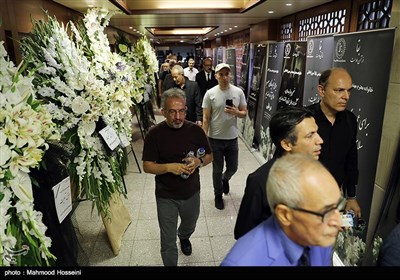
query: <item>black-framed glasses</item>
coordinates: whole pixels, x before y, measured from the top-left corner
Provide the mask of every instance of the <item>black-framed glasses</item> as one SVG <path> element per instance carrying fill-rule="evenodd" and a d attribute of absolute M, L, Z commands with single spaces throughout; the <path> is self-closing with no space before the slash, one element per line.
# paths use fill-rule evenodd
<path fill-rule="evenodd" d="M 320 213 L 305 209 L 298 207 L 293 207 L 287 206 L 290 208 L 294 210 L 299 211 L 310 214 L 315 215 L 321 217 L 323 223 L 325 223 L 331 219 L 337 209 L 339 212 L 344 210 L 347 202 L 346 198 L 342 197 L 341 197 L 338 202 L 336 206 L 329 209 L 322 213 Z"/>

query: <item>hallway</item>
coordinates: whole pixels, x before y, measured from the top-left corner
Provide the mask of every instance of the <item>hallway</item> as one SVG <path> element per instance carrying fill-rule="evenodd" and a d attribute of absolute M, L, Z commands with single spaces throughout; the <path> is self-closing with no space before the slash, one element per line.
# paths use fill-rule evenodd
<path fill-rule="evenodd" d="M 80 203 L 75 212 L 75 218 L 78 226 L 77 233 L 78 239 L 89 261 L 88 266 L 163 266 L 160 251 L 160 237 L 156 211 L 154 175 L 143 172 L 141 159 L 143 142 L 137 123 L 134 128 L 133 147 L 142 172 L 140 173 L 132 152 L 129 156 L 129 164 L 125 180 L 129 198 L 123 202 L 129 210 L 132 220 L 123 237 L 121 249 L 118 255 L 114 256 L 101 218 L 97 214 L 96 208 L 91 215 L 91 202 L 87 201 Z M 261 165 L 255 154 L 251 152 L 246 144 L 240 138 L 239 143 L 239 169 L 230 182 L 231 189 L 229 194 L 224 196 L 225 209 L 219 210 L 214 207 L 214 198 L 212 180 L 212 163 L 201 169 L 201 205 L 200 214 L 195 232 L 190 239 L 192 243 L 193 251 L 192 256 L 186 256 L 181 252 L 179 241 L 177 241 L 178 251 L 178 266 L 218 266 L 234 243 L 233 232 L 239 207 L 244 191 L 246 179 L 249 174 Z M 157 121 L 162 121 L 164 117 L 156 115 Z"/>

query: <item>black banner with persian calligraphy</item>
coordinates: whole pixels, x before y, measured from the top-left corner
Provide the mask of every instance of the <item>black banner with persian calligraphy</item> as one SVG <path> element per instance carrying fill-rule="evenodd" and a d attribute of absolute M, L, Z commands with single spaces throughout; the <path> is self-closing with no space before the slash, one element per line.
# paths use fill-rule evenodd
<path fill-rule="evenodd" d="M 358 127 L 357 138 L 359 177 L 357 191 L 358 200 L 362 209 L 363 217 L 366 221 L 369 218 L 379 152 L 382 128 L 386 102 L 395 30 L 391 28 L 371 31 L 334 35 L 334 43 L 335 49 L 333 66 L 346 68 L 352 76 L 353 82 L 353 88 L 347 109 L 353 112 L 357 117 Z"/>
<path fill-rule="evenodd" d="M 303 102 L 303 106 L 307 106 L 319 102 L 320 99 L 317 88 L 319 78 L 322 72 L 332 67 L 333 62 L 334 46 L 334 40 L 333 35 L 324 35 L 322 36 L 313 36 L 307 38 L 307 51 L 305 72 L 304 89 Z"/>
<path fill-rule="evenodd" d="M 277 109 L 278 102 L 278 98 L 280 87 L 282 75 L 283 55 L 284 47 L 284 43 L 272 43 L 268 44 L 267 64 L 266 71 L 266 75 L 264 86 L 264 94 L 263 111 L 261 125 L 261 140 L 259 145 L 259 149 L 265 159 L 268 160 L 272 158 L 274 150 L 273 144 L 272 144 L 269 132 L 269 124 L 272 116 Z"/>

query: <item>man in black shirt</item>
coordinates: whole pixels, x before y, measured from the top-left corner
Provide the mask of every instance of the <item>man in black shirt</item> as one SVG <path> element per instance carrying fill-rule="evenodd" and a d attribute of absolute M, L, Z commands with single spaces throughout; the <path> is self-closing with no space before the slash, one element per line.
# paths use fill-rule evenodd
<path fill-rule="evenodd" d="M 145 139 L 142 158 L 144 171 L 155 175 L 155 191 L 158 221 L 160 229 L 161 254 L 164 266 L 178 266 L 178 254 L 176 240 L 178 234 L 183 254 L 188 255 L 192 254 L 192 247 L 189 239 L 193 233 L 195 229 L 200 210 L 200 185 L 199 168 L 210 163 L 213 158 L 207 137 L 201 127 L 191 122 L 185 120 L 186 112 L 186 99 L 185 94 L 181 89 L 173 88 L 164 92 L 161 101 L 162 113 L 165 118 L 164 121 L 151 128 Z M 205 155 L 200 156 L 198 150 L 205 149 Z M 184 156 L 193 151 L 194 156 Z M 178 227 L 178 215 L 181 221 Z M 183 173 L 187 175 L 182 177 Z"/>
<path fill-rule="evenodd" d="M 202 99 L 199 88 L 196 82 L 190 80 L 184 76 L 184 71 L 183 67 L 179 65 L 175 65 L 171 71 L 171 76 L 174 82 L 174 86 L 180 88 L 185 92 L 186 96 L 186 103 L 187 109 L 186 116 L 186 120 L 194 122 L 201 126 L 202 124 L 203 113 L 202 104 Z"/>
<path fill-rule="evenodd" d="M 352 78 L 346 69 L 342 68 L 332 68 L 322 73 L 319 80 L 318 91 L 321 99 L 320 103 L 314 104 L 308 107 L 314 113 L 318 128 L 318 132 L 324 141 L 320 157 L 320 161 L 325 165 L 335 178 L 347 198 L 346 210 L 353 210 L 357 217 L 361 217 L 361 210 L 356 198 L 356 186 L 358 182 L 358 158 L 356 141 L 357 137 L 357 123 L 356 116 L 346 108 L 352 88 Z"/>
<path fill-rule="evenodd" d="M 288 107 L 278 110 L 273 116 L 270 122 L 270 133 L 272 141 L 276 147 L 274 157 L 248 176 L 245 191 L 238 214 L 234 230 L 234 238 L 238 239 L 246 233 L 271 216 L 271 211 L 268 205 L 266 193 L 266 182 L 268 177 L 269 171 L 276 159 L 285 154 L 300 153 L 310 155 L 317 160 L 318 159 L 323 141 L 317 132 L 318 127 L 313 116 L 312 112 L 305 108 L 288 106 Z"/>

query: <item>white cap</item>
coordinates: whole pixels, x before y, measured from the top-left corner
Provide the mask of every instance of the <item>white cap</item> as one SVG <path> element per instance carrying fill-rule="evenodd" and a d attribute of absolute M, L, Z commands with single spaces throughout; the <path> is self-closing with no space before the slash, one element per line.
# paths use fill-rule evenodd
<path fill-rule="evenodd" d="M 229 65 L 225 63 L 221 63 L 217 65 L 215 69 L 215 71 L 216 73 L 224 68 L 226 68 L 230 70 L 231 70 Z"/>

